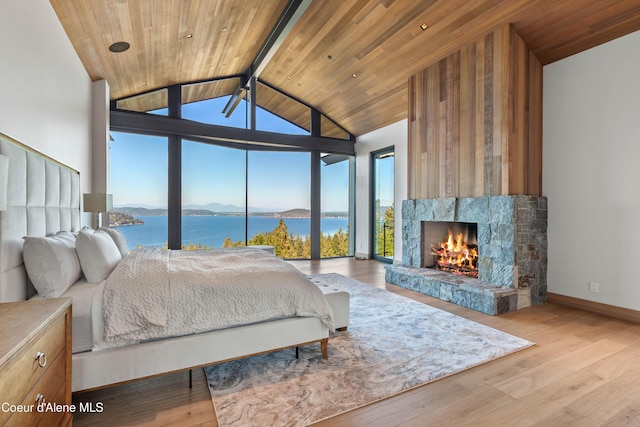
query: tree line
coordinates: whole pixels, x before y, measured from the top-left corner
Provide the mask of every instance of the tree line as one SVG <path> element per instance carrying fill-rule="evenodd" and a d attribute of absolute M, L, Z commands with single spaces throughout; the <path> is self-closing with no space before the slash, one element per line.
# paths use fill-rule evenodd
<path fill-rule="evenodd" d="M 280 219 L 277 225 L 272 231 L 259 233 L 245 243 L 244 241 L 232 241 L 230 237 L 226 237 L 221 248 L 226 248 L 259 245 L 264 245 L 273 246 L 275 251 L 275 255 L 281 258 L 287 258 L 291 259 L 302 258 L 310 258 L 311 254 L 310 237 L 306 236 L 295 235 L 288 230 L 286 223 L 284 219 Z M 321 257 L 337 257 L 349 255 L 349 236 L 347 231 L 343 231 L 341 227 L 335 234 L 321 234 L 321 240 L 320 244 L 321 252 Z M 182 245 L 182 250 L 191 250 L 212 249 L 214 248 L 199 243 L 195 244 Z"/>

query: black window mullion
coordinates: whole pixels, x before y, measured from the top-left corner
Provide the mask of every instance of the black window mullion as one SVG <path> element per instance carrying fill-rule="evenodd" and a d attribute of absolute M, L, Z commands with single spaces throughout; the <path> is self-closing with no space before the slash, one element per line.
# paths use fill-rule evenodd
<path fill-rule="evenodd" d="M 182 208 L 181 204 L 182 182 L 182 140 L 180 136 L 171 133 L 168 137 L 168 241 L 168 249 L 181 249 L 182 243 Z M 168 116 L 172 118 L 181 119 L 181 88 L 178 84 L 168 88 Z"/>

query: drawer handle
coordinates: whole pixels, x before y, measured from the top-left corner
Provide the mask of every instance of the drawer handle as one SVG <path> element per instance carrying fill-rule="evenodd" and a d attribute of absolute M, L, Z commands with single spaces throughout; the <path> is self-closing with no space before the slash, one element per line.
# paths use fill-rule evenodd
<path fill-rule="evenodd" d="M 36 357 L 37 362 L 38 360 L 38 365 L 41 367 L 45 367 L 47 362 L 46 356 L 45 354 L 41 352 L 37 352 Z"/>
<path fill-rule="evenodd" d="M 42 394 L 38 393 L 35 400 L 35 403 L 39 405 L 40 404 L 44 404 L 45 402 L 45 396 Z"/>

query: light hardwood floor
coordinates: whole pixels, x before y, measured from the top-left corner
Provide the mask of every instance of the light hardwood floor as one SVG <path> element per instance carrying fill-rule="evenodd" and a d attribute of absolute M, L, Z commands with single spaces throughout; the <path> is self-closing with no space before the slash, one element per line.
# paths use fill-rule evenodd
<path fill-rule="evenodd" d="M 489 316 L 388 284 L 384 280 L 384 263 L 342 258 L 319 261 L 292 261 L 304 273 L 336 272 L 408 297 L 535 342 L 533 347 L 319 423 L 318 426 L 573 426 L 640 426 L 640 325 L 553 304 L 544 304 L 497 317 Z M 202 369 L 195 369 L 193 388 L 188 388 L 188 372 L 176 373 L 90 392 L 74 394 L 74 403 L 84 402 L 103 403 L 103 413 L 74 415 L 74 426 L 148 426 L 153 425 L 216 426 L 215 414 Z"/>

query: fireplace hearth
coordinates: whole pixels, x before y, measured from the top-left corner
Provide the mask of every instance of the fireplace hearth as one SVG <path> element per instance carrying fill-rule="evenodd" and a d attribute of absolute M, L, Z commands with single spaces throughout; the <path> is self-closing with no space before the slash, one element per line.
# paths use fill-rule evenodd
<path fill-rule="evenodd" d="M 386 266 L 386 281 L 391 283 L 492 315 L 508 312 L 546 301 L 547 239 L 547 201 L 545 197 L 531 196 L 493 196 L 478 198 L 456 198 L 405 200 L 402 206 L 402 263 Z M 453 245 L 457 245 L 457 240 L 464 240 L 468 247 L 477 247 L 476 274 L 466 275 L 448 268 L 435 270 L 439 257 L 434 260 L 433 251 L 444 241 L 448 248 L 449 230 Z"/>

